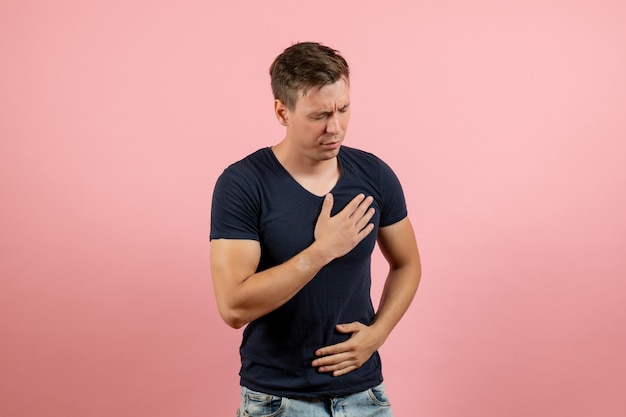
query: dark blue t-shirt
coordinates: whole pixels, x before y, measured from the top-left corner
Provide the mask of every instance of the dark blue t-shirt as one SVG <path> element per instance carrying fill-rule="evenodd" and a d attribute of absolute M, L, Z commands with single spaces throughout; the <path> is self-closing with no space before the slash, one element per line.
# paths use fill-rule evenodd
<path fill-rule="evenodd" d="M 369 326 L 374 315 L 370 292 L 371 282 L 370 265 L 378 228 L 394 224 L 407 216 L 406 204 L 400 183 L 390 167 L 373 154 L 343 146 L 338 155 L 342 175 L 331 192 L 334 197 L 333 216 L 359 193 L 374 196 L 374 230 L 349 253 L 323 267 L 314 278 L 287 303 L 270 313 L 253 321 L 245 328 L 240 349 L 241 358 L 240 383 L 251 389 L 285 397 L 318 397 L 332 395 L 344 395 L 368 389 L 383 382 L 380 358 L 377 352 L 360 368 L 343 376 L 334 377 L 311 366 L 317 349 L 347 340 L 349 336 L 335 331 L 336 324 L 358 321 Z M 314 242 L 314 228 L 324 199 L 307 191 L 281 165 L 270 148 L 263 148 L 227 168 L 218 179 L 213 193 L 210 239 L 249 239 L 259 241 L 261 248 L 260 271 L 285 262 Z"/>

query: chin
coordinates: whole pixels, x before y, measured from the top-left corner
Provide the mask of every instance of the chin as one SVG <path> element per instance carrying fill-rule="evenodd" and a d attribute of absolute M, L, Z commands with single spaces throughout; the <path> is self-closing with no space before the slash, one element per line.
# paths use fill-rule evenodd
<path fill-rule="evenodd" d="M 337 156 L 339 152 L 340 148 L 339 148 L 328 151 L 322 152 L 318 154 L 318 159 L 321 160 L 329 160 L 337 157 Z"/>

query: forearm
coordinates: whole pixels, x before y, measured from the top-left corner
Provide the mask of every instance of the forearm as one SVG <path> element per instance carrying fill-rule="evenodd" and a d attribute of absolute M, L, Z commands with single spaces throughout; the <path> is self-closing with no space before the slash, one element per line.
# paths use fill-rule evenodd
<path fill-rule="evenodd" d="M 261 248 L 258 241 L 250 240 L 220 239 L 213 240 L 211 244 L 211 268 L 219 311 L 225 321 L 231 326 L 237 328 L 280 307 L 289 300 L 299 291 L 329 262 L 348 253 L 366 236 L 373 230 L 374 226 L 370 221 L 375 211 L 369 207 L 374 199 L 361 194 L 352 199 L 339 213 L 331 217 L 333 202 L 333 195 L 329 194 L 324 198 L 321 211 L 315 226 L 314 233 L 315 240 L 311 245 L 284 263 L 260 272 L 256 272 L 261 258 Z"/>
<path fill-rule="evenodd" d="M 246 277 L 239 282 L 235 283 L 226 291 L 222 291 L 223 296 L 220 309 L 224 319 L 230 326 L 238 328 L 278 308 L 288 301 L 310 281 L 328 263 L 333 259 L 318 244 L 314 243 L 284 263 Z"/>
<path fill-rule="evenodd" d="M 335 376 L 343 375 L 360 367 L 369 359 L 374 352 L 380 348 L 396 325 L 409 307 L 419 284 L 420 274 L 419 262 L 417 258 L 415 262 L 400 268 L 391 269 L 387 279 L 378 311 L 370 327 L 358 322 L 338 324 L 336 330 L 342 333 L 350 333 L 351 337 L 347 341 L 321 348 L 316 351 L 318 358 L 312 362 L 312 366 L 317 367 L 320 372 L 331 372 Z"/>
<path fill-rule="evenodd" d="M 371 327 L 378 331 L 381 346 L 408 309 L 414 297 L 420 282 L 421 274 L 420 262 L 416 261 L 395 269 L 391 269 L 387 277 L 377 312 L 373 320 Z"/>

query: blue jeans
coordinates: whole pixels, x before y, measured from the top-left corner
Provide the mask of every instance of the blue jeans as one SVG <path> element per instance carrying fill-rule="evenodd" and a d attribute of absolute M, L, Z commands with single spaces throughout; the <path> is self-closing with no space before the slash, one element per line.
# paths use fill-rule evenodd
<path fill-rule="evenodd" d="M 335 397 L 325 397 L 314 399 L 294 399 L 266 394 L 251 390 L 245 387 L 241 387 L 241 403 L 237 413 L 237 417 L 393 417 L 390 404 L 382 384 L 371 389 L 350 395 Z"/>

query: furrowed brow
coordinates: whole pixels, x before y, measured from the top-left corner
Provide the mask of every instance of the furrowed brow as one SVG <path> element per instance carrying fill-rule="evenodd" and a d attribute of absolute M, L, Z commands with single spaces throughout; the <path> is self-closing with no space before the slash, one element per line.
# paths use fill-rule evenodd
<path fill-rule="evenodd" d="M 329 110 L 320 110 L 322 111 L 313 112 L 309 114 L 310 116 L 315 117 L 327 116 L 331 115 L 335 111 Z M 337 111 L 344 111 L 350 106 L 350 102 L 338 108 L 337 107 Z"/>

